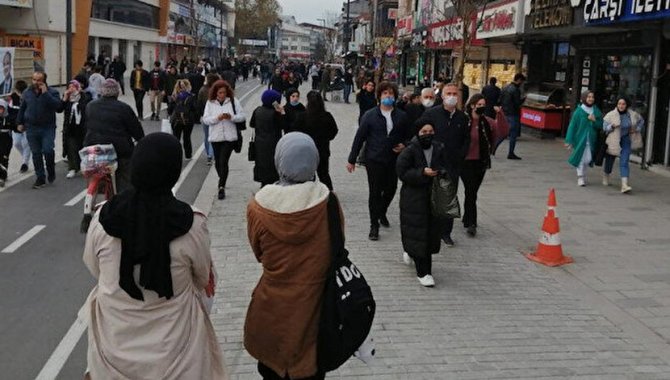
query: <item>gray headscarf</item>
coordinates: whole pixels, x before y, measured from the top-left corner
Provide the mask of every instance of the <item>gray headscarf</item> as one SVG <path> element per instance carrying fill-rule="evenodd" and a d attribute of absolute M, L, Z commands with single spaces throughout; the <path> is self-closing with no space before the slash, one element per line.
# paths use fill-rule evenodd
<path fill-rule="evenodd" d="M 293 185 L 307 182 L 315 179 L 315 174 L 319 161 L 319 153 L 311 137 L 306 134 L 299 132 L 291 132 L 282 137 L 277 144 L 274 158 L 276 168 L 280 178 L 277 184 L 283 186 Z"/>

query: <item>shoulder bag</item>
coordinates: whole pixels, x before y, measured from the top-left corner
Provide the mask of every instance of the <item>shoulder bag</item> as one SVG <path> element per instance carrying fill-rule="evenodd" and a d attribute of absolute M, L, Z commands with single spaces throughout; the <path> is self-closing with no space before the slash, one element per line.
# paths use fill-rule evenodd
<path fill-rule="evenodd" d="M 246 121 L 242 121 L 244 122 L 239 122 L 235 123 L 237 131 L 237 141 L 235 141 L 234 150 L 236 153 L 240 153 L 242 149 L 243 144 L 243 140 L 242 131 L 246 129 Z M 235 98 L 231 98 L 231 102 L 233 110 L 233 113 L 236 114 Z"/>

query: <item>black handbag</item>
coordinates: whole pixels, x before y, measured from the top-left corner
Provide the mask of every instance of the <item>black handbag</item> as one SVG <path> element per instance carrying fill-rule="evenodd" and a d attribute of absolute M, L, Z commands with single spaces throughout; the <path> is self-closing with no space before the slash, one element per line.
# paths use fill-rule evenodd
<path fill-rule="evenodd" d="M 235 123 L 235 124 L 237 131 L 237 141 L 235 141 L 234 148 L 233 146 L 234 152 L 239 153 L 242 151 L 243 141 L 242 131 L 246 129 L 246 121 L 242 121 L 244 122 L 239 122 Z M 236 114 L 235 99 L 233 98 L 232 97 L 231 102 L 233 110 L 233 113 Z"/>
<path fill-rule="evenodd" d="M 323 295 L 317 344 L 317 367 L 324 372 L 331 371 L 338 368 L 350 358 L 366 339 L 370 331 L 374 318 L 376 306 L 370 287 L 360 271 L 348 258 L 348 252 L 345 248 L 337 197 L 331 192 L 328 201 L 328 221 L 332 260 L 327 276 Z"/>
<path fill-rule="evenodd" d="M 252 136 L 251 139 L 248 144 L 248 161 L 252 161 L 251 162 L 255 161 L 256 157 L 255 140 L 255 136 L 252 132 Z"/>
<path fill-rule="evenodd" d="M 599 166 L 603 166 L 604 159 L 607 153 L 608 146 L 606 142 L 607 134 L 601 130 L 598 134 L 596 141 L 596 147 L 595 152 L 596 152 L 595 156 L 593 160 L 594 165 Z"/>
<path fill-rule="evenodd" d="M 457 194 L 458 188 L 458 183 L 452 180 L 448 174 L 444 174 L 433 178 L 431 197 L 431 211 L 432 215 L 440 219 L 455 218 L 461 218 L 461 213 L 460 206 Z"/>

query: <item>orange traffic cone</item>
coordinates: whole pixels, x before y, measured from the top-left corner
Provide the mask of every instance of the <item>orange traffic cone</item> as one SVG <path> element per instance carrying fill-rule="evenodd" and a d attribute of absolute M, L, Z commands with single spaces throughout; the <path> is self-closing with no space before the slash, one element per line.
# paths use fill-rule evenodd
<path fill-rule="evenodd" d="M 551 189 L 549 193 L 548 202 L 548 210 L 543 222 L 542 233 L 537 247 L 536 252 L 524 255 L 531 260 L 552 267 L 572 263 L 573 259 L 569 256 L 564 256 L 562 250 L 559 233 L 560 233 L 559 219 L 556 215 L 556 201 L 555 190 Z"/>

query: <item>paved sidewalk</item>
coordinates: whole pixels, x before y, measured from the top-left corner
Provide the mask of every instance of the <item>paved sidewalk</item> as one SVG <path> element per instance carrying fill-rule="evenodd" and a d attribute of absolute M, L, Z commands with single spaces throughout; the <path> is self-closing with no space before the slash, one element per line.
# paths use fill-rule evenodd
<path fill-rule="evenodd" d="M 354 358 L 327 378 L 374 379 L 667 379 L 670 373 L 670 261 L 667 251 L 670 199 L 665 198 L 670 179 L 633 169 L 631 181 L 635 193 L 626 196 L 597 184 L 578 189 L 561 141 L 542 141 L 523 137 L 517 151 L 524 159 L 519 162 L 496 158 L 480 192 L 480 230 L 476 238 L 468 238 L 458 222 L 454 234 L 456 246 L 434 257 L 435 289 L 421 288 L 412 268 L 402 265 L 397 196 L 389 213 L 391 229 L 382 229 L 380 242 L 368 241 L 367 180 L 361 168 L 351 175 L 345 172 L 345 162 L 355 130 L 358 106 L 327 102 L 327 109 L 335 115 L 340 131 L 332 146 L 331 174 L 345 211 L 347 244 L 353 261 L 359 266 L 372 286 L 379 307 L 372 334 L 377 344 L 377 360 L 368 366 Z M 235 379 L 258 379 L 255 362 L 243 348 L 243 324 L 250 296 L 262 270 L 249 248 L 246 232 L 246 203 L 259 186 L 252 181 L 252 167 L 244 153 L 233 156 L 226 201 L 214 200 L 209 222 L 213 253 L 220 278 L 212 319 L 229 367 Z M 556 187 L 564 250 L 575 258 L 575 263 L 561 268 L 546 268 L 532 263 L 520 254 L 535 247 L 546 206 L 547 189 Z"/>

